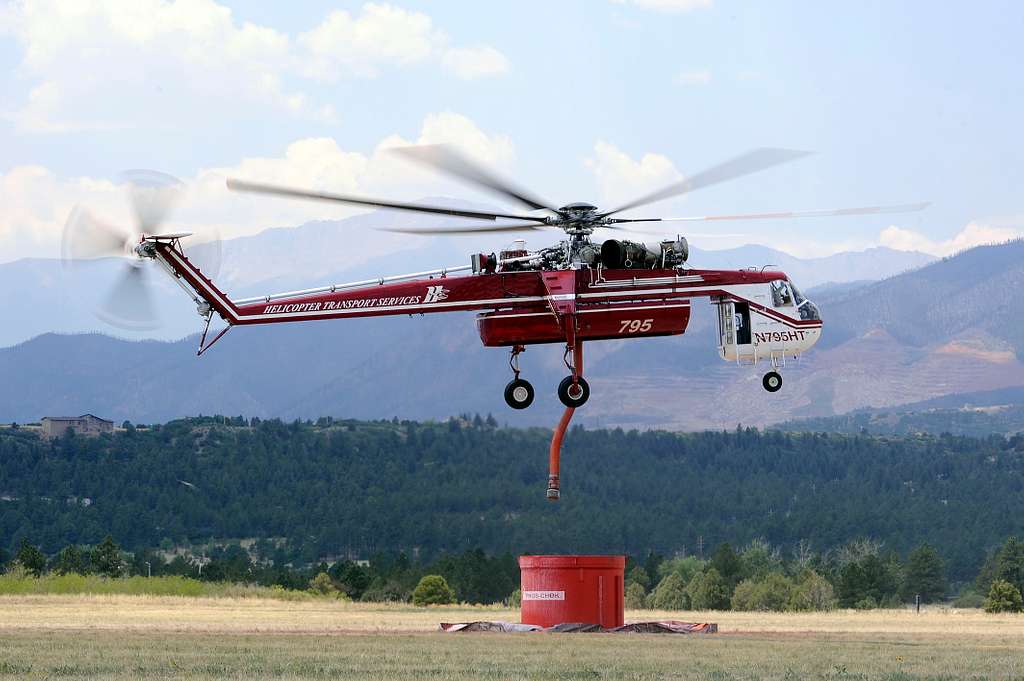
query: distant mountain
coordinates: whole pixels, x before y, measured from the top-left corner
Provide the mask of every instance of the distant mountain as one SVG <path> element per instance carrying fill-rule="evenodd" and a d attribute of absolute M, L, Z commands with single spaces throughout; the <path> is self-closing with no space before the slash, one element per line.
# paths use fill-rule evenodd
<path fill-rule="evenodd" d="M 372 249 L 363 237 L 366 231 L 381 227 L 442 227 L 453 224 L 452 219 L 378 211 L 341 220 L 312 222 L 293 228 L 270 229 L 253 236 L 225 240 L 217 284 L 232 296 L 241 297 L 470 263 L 469 253 L 497 251 L 513 237 L 422 237 L 376 232 Z M 86 263 L 69 270 L 56 259 L 28 259 L 0 265 L 0 316 L 6 321 L 0 328 L 0 347 L 10 346 L 47 332 L 68 333 L 98 332 L 129 339 L 177 340 L 198 331 L 200 321 L 192 304 L 169 278 L 154 268 L 152 279 L 163 325 L 154 331 L 135 332 L 106 326 L 93 312 L 103 301 L 124 265 L 111 259 Z M 926 264 L 935 258 L 921 253 L 877 249 L 805 260 L 762 246 L 747 246 L 717 251 L 692 248 L 691 263 L 698 268 L 737 268 L 772 264 L 782 267 L 804 289 L 826 282 L 874 280 Z M 529 245 L 535 248 L 557 240 L 557 233 L 531 237 Z M 429 199 L 455 206 L 481 207 L 450 199 Z"/>
<path fill-rule="evenodd" d="M 747 245 L 738 248 L 710 251 L 693 248 L 690 262 L 697 267 L 724 268 L 736 269 L 746 267 L 771 265 L 786 272 L 802 290 L 828 283 L 837 284 L 869 280 L 879 280 L 919 268 L 936 261 L 934 256 L 919 252 L 901 251 L 880 247 L 854 252 L 845 252 L 825 257 L 802 259 L 765 246 Z"/>
<path fill-rule="evenodd" d="M 1024 432 L 1024 385 L 1009 388 L 971 393 L 948 395 L 921 402 L 885 408 L 861 408 L 839 416 L 797 419 L 778 424 L 775 429 L 794 432 L 808 431 L 853 434 L 867 433 L 875 435 L 904 435 L 921 433 L 984 436 L 994 434 L 1013 434 Z"/>

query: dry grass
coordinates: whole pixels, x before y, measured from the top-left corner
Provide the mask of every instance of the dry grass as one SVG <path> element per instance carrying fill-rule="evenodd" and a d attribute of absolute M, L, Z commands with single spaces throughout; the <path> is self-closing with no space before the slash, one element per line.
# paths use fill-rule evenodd
<path fill-rule="evenodd" d="M 0 679 L 61 677 L 117 680 L 158 677 L 192 679 L 235 678 L 506 679 L 691 678 L 700 679 L 939 679 L 962 678 L 1024 679 L 1024 616 L 988 615 L 977 611 L 930 609 L 918 616 L 909 611 L 840 612 L 821 614 L 689 613 L 629 612 L 627 619 L 670 618 L 719 622 L 722 633 L 716 636 L 485 634 L 435 634 L 438 621 L 518 620 L 517 610 L 454 606 L 424 610 L 407 606 L 313 601 L 291 602 L 257 599 L 207 599 L 119 596 L 18 596 L 0 598 Z"/>

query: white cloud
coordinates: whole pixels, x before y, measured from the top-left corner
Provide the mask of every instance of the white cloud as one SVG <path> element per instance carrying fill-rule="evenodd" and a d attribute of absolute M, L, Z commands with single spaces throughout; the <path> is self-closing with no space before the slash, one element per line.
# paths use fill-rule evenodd
<path fill-rule="evenodd" d="M 714 0 L 613 0 L 619 4 L 627 2 L 637 7 L 659 11 L 674 12 L 685 12 L 697 9 L 704 9 L 712 6 Z"/>
<path fill-rule="evenodd" d="M 712 75 L 710 71 L 706 70 L 693 70 L 689 71 L 683 71 L 676 76 L 675 81 L 677 84 L 685 86 L 701 86 L 710 84 L 712 80 Z"/>
<path fill-rule="evenodd" d="M 971 222 L 951 239 L 935 241 L 920 233 L 895 226 L 886 227 L 879 235 L 879 245 L 899 250 L 923 252 L 938 256 L 947 256 L 980 245 L 1005 242 L 1023 236 L 1024 232 L 1018 229 L 992 226 Z"/>
<path fill-rule="evenodd" d="M 644 154 L 639 160 L 635 160 L 614 145 L 600 140 L 595 144 L 593 157 L 584 160 L 584 164 L 595 176 L 598 185 L 601 201 L 610 205 L 627 201 L 681 180 L 682 176 L 669 159 L 663 155 L 651 153 Z"/>
<path fill-rule="evenodd" d="M 438 179 L 387 152 L 390 147 L 412 144 L 446 143 L 457 147 L 466 155 L 492 167 L 508 166 L 515 154 L 509 137 L 486 133 L 465 116 L 448 112 L 426 116 L 418 134 L 409 140 L 395 134 L 385 137 L 369 152 L 346 149 L 334 138 L 311 138 L 294 141 L 279 156 L 246 158 L 230 166 L 202 169 L 191 178 L 184 178 L 189 191 L 165 228 L 203 233 L 218 232 L 224 239 L 255 233 L 267 228 L 292 226 L 316 219 L 334 219 L 361 211 L 353 207 L 317 202 L 306 202 L 232 193 L 225 188 L 225 179 L 231 177 L 309 188 L 413 200 L 429 194 L 438 195 Z M 39 166 L 20 166 L 0 175 L 0 263 L 22 257 L 58 257 L 64 223 L 74 204 L 85 204 L 98 218 L 113 224 L 132 224 L 123 188 L 112 180 L 91 178 L 62 178 Z"/>
<path fill-rule="evenodd" d="M 180 128 L 184 123 L 202 122 L 217 114 L 231 116 L 258 103 L 288 114 L 332 121 L 336 113 L 303 90 L 311 79 L 332 81 L 346 76 L 374 77 L 384 70 L 429 62 L 462 78 L 496 75 L 508 69 L 507 59 L 493 47 L 453 48 L 446 34 L 435 27 L 429 15 L 379 3 L 366 3 L 357 14 L 334 10 L 320 24 L 295 38 L 275 29 L 239 20 L 230 9 L 212 0 L 97 0 L 85 3 L 65 0 L 24 0 L 0 10 L 0 31 L 13 35 L 23 51 L 18 74 L 29 82 L 28 99 L 2 114 L 29 132 L 56 132 L 136 126 Z"/>
<path fill-rule="evenodd" d="M 447 50 L 442 58 L 442 63 L 444 67 L 463 80 L 469 80 L 507 73 L 510 69 L 509 61 L 502 53 L 490 46 L 481 46 L 470 48 L 452 48 Z"/>
<path fill-rule="evenodd" d="M 342 10 L 335 10 L 316 28 L 299 36 L 299 43 L 311 57 L 303 67 L 312 75 L 328 80 L 336 79 L 340 71 L 368 77 L 377 76 L 381 67 L 390 65 L 401 66 L 422 62 L 434 55 L 448 40 L 443 33 L 434 29 L 431 18 L 420 12 L 411 12 L 385 4 L 367 3 L 358 18 Z"/>

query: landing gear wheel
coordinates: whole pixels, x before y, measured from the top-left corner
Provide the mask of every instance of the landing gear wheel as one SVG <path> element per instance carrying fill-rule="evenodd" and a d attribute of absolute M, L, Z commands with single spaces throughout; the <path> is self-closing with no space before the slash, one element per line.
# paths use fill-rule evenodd
<path fill-rule="evenodd" d="M 578 377 L 574 386 L 572 376 L 568 376 L 559 383 L 557 393 L 560 400 L 566 407 L 575 408 L 580 407 L 586 403 L 590 394 L 590 389 L 588 384 L 583 377 Z"/>
<path fill-rule="evenodd" d="M 782 377 L 778 372 L 772 371 L 765 374 L 762 381 L 763 386 L 766 391 L 773 393 L 781 389 L 783 381 Z"/>
<path fill-rule="evenodd" d="M 530 406 L 534 399 L 535 392 L 533 387 L 527 380 L 516 378 L 508 383 L 504 391 L 504 399 L 509 406 L 514 409 L 524 409 Z"/>

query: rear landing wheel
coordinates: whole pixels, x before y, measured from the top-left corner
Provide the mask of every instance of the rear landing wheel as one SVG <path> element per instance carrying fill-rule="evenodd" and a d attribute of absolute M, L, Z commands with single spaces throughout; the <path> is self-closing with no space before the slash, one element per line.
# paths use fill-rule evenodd
<path fill-rule="evenodd" d="M 579 407 L 586 403 L 590 394 L 590 389 L 588 384 L 583 377 L 578 377 L 574 386 L 572 376 L 568 376 L 560 382 L 557 391 L 559 399 L 566 407 L 575 408 Z"/>
<path fill-rule="evenodd" d="M 504 391 L 504 397 L 507 404 L 514 409 L 524 409 L 528 407 L 532 404 L 535 394 L 533 386 L 527 381 L 523 379 L 516 378 L 508 383 Z"/>
<path fill-rule="evenodd" d="M 765 374 L 762 381 L 763 386 L 766 391 L 773 393 L 781 389 L 783 381 L 782 377 L 778 372 L 772 371 Z"/>

